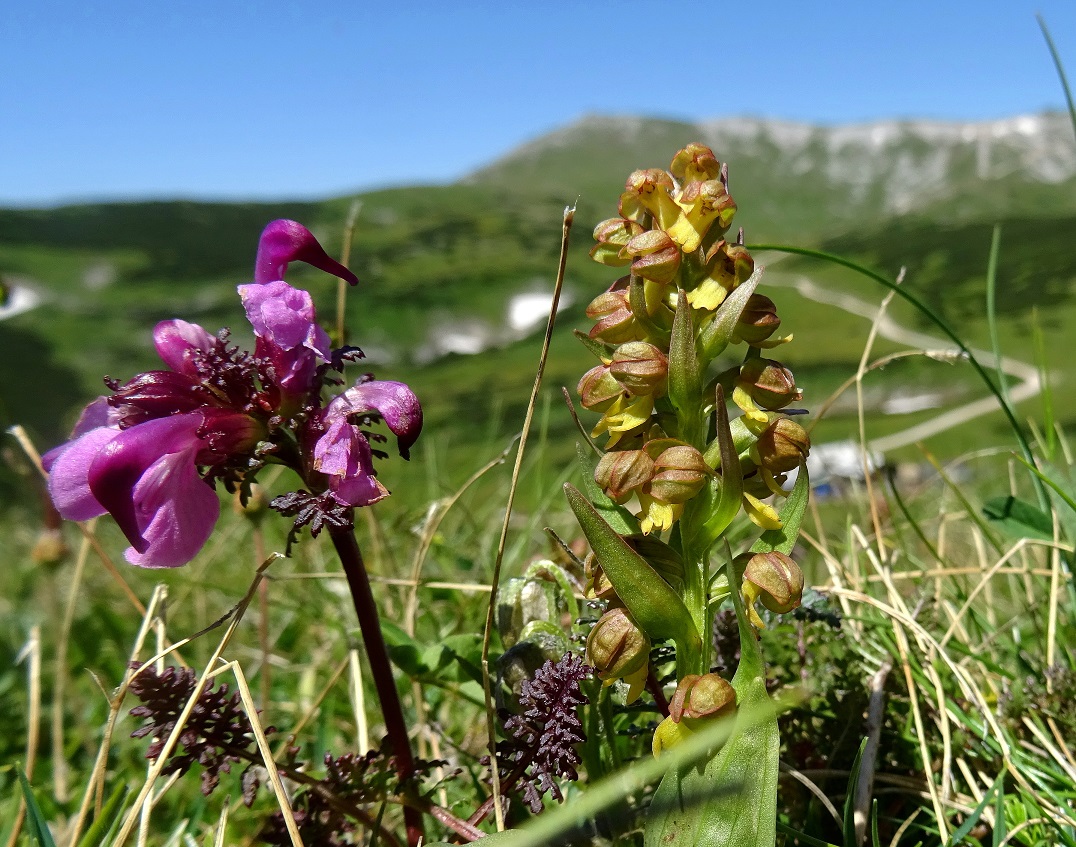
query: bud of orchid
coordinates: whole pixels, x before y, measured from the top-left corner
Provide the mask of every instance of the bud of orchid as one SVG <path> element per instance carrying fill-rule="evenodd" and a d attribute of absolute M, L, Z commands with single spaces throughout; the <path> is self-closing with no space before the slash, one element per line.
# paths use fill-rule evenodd
<path fill-rule="evenodd" d="M 662 230 L 649 230 L 633 237 L 624 248 L 625 252 L 633 258 L 631 269 L 632 273 L 645 279 L 664 284 L 671 282 L 677 275 L 681 262 L 681 251 L 677 244 Z"/>
<path fill-rule="evenodd" d="M 671 194 L 675 187 L 672 179 L 668 173 L 660 169 L 635 170 L 627 179 L 624 192 L 620 200 L 620 211 L 624 218 L 643 223 L 647 214 L 652 215 L 659 229 L 668 230 L 680 215 L 680 208 L 673 199 Z"/>
<path fill-rule="evenodd" d="M 654 345 L 647 342 L 635 341 L 620 345 L 614 352 L 609 365 L 609 371 L 619 384 L 635 396 L 662 395 L 666 389 L 668 374 L 668 359 L 664 352 Z"/>
<path fill-rule="evenodd" d="M 698 142 L 692 142 L 676 153 L 672 161 L 670 169 L 672 175 L 684 185 L 691 183 L 717 179 L 720 175 L 721 169 L 720 163 L 710 148 Z"/>
<path fill-rule="evenodd" d="M 722 239 L 718 241 L 707 250 L 705 258 L 706 274 L 688 294 L 688 301 L 694 308 L 704 310 L 715 310 L 733 290 L 752 275 L 754 268 L 753 258 L 743 245 L 731 244 Z"/>
<path fill-rule="evenodd" d="M 718 233 L 723 233 L 730 225 L 736 210 L 735 201 L 728 194 L 720 180 L 713 179 L 702 182 L 692 182 L 686 186 L 680 197 L 680 205 L 683 210 L 673 226 L 665 227 L 670 237 L 683 248 L 684 253 L 691 253 L 698 249 L 712 228 L 716 227 Z"/>
<path fill-rule="evenodd" d="M 598 671 L 598 677 L 605 682 L 635 675 L 641 670 L 646 671 L 651 645 L 649 637 L 640 629 L 626 609 L 619 607 L 608 611 L 600 618 L 591 631 L 586 643 L 586 661 Z"/>
<path fill-rule="evenodd" d="M 595 599 L 610 601 L 616 597 L 615 588 L 598 561 L 595 554 L 591 551 L 584 560 L 585 596 Z"/>
<path fill-rule="evenodd" d="M 654 468 L 654 461 L 643 450 L 621 450 L 609 452 L 603 455 L 596 468 L 594 477 L 596 482 L 614 502 L 621 504 L 627 501 L 634 492 L 650 481 Z"/>
<path fill-rule="evenodd" d="M 804 578 L 801 569 L 790 557 L 777 551 L 752 555 L 745 568 L 742 590 L 749 603 L 760 600 L 765 608 L 776 613 L 787 613 L 800 605 L 804 582 Z"/>
<path fill-rule="evenodd" d="M 597 411 L 605 411 L 622 394 L 624 389 L 611 374 L 608 366 L 598 365 L 587 372 L 581 379 L 577 387 L 577 391 L 585 408 Z"/>
<path fill-rule="evenodd" d="M 778 410 L 802 398 L 802 393 L 797 390 L 793 374 L 777 361 L 761 358 L 747 359 L 741 368 L 736 387 L 746 393 L 757 406 L 769 410 Z"/>
<path fill-rule="evenodd" d="M 780 326 L 781 320 L 777 314 L 776 306 L 771 299 L 764 295 L 755 293 L 751 295 L 737 322 L 733 338 L 735 342 L 745 342 L 750 345 L 760 346 L 760 342 L 765 342 Z"/>
<path fill-rule="evenodd" d="M 686 443 L 666 448 L 653 463 L 653 472 L 648 489 L 650 496 L 661 503 L 670 504 L 678 504 L 685 503 L 697 495 L 713 472 L 706 463 L 700 451 Z"/>
<path fill-rule="evenodd" d="M 778 418 L 759 436 L 754 448 L 758 458 L 758 464 L 773 474 L 787 473 L 796 468 L 805 461 L 810 449 L 810 438 L 804 428 L 790 418 Z"/>
<path fill-rule="evenodd" d="M 669 717 L 676 722 L 687 720 L 690 728 L 692 721 L 704 718 L 715 718 L 730 714 L 734 711 L 736 703 L 736 695 L 731 685 L 723 678 L 714 672 L 701 675 L 690 674 L 679 680 L 676 690 L 669 702 Z"/>
<path fill-rule="evenodd" d="M 586 310 L 586 316 L 597 322 L 589 332 L 589 337 L 611 344 L 619 344 L 637 339 L 639 335 L 635 317 L 630 307 L 628 290 L 611 290 L 603 293 L 590 302 Z"/>
<path fill-rule="evenodd" d="M 600 222 L 594 229 L 593 237 L 598 243 L 591 249 L 590 256 L 597 261 L 608 266 L 619 266 L 626 265 L 630 262 L 630 258 L 622 249 L 634 235 L 643 231 L 640 224 L 634 221 L 623 218 L 613 218 Z"/>

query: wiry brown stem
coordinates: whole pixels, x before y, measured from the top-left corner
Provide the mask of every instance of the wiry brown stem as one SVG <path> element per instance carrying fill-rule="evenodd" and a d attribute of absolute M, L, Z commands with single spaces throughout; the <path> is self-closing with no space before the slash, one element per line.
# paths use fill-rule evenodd
<path fill-rule="evenodd" d="M 407 729 L 386 646 L 380 627 L 379 616 L 358 544 L 351 529 L 331 527 L 329 532 L 343 567 L 348 582 L 387 731 L 389 742 L 401 782 L 406 782 L 414 773 L 414 760 Z M 423 839 L 422 814 L 415 809 L 405 806 L 404 814 L 409 847 L 416 847 Z"/>

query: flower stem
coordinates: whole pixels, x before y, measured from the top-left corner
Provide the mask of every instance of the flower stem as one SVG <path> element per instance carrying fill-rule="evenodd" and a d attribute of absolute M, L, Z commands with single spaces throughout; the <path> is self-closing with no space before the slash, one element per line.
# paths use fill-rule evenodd
<path fill-rule="evenodd" d="M 387 731 L 399 778 L 403 783 L 413 775 L 414 761 L 407 729 L 386 646 L 380 627 L 379 617 L 359 546 L 351 529 L 331 527 L 329 532 L 347 578 Z M 405 806 L 404 813 L 409 846 L 417 847 L 423 837 L 423 826 L 421 812 Z"/>

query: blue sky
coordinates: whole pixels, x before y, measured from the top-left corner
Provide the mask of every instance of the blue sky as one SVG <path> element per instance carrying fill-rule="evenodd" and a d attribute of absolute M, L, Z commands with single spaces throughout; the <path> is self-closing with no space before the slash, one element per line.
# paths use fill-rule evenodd
<path fill-rule="evenodd" d="M 922 2 L 655 2 L 394 2 L 162 2 L 6 1 L 0 21 L 0 205 L 38 205 L 83 199 L 167 197 L 246 198 L 319 197 L 375 186 L 452 180 L 533 138 L 590 112 L 700 118 L 748 114 L 831 124 L 897 117 L 977 120 L 1063 107 L 1061 90 L 1033 14 L 1042 12 L 1076 82 L 1076 4 L 1073 0 Z"/>

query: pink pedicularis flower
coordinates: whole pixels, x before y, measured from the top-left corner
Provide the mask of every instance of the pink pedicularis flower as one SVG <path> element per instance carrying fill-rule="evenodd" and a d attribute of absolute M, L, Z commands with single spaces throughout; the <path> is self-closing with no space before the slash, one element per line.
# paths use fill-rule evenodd
<path fill-rule="evenodd" d="M 308 523 L 316 533 L 321 513 L 329 521 L 350 520 L 350 507 L 372 504 L 389 494 L 376 477 L 371 439 L 384 440 L 367 428 L 383 420 L 395 437 L 404 458 L 422 430 L 422 411 L 416 396 L 401 382 L 378 382 L 369 374 L 324 406 L 322 394 L 328 370 L 343 371 L 344 362 L 362 357 L 354 347 L 333 352 L 326 332 L 318 325 L 311 296 L 282 280 L 290 261 L 302 261 L 356 284 L 353 274 L 330 258 L 309 231 L 294 221 L 270 222 L 259 241 L 254 282 L 238 289 L 257 341 L 253 355 L 228 344 L 227 329 L 214 336 L 199 326 L 180 320 L 163 321 L 154 330 L 155 349 L 168 369 L 141 373 L 126 383 L 105 381 L 112 393 L 91 403 L 83 413 L 69 441 L 44 455 L 51 497 L 64 518 L 83 521 L 110 512 L 130 543 L 125 557 L 133 564 L 154 568 L 179 566 L 191 560 L 208 538 L 219 514 L 219 500 L 212 487 L 219 479 L 229 491 L 248 484 L 259 468 L 269 462 L 287 465 L 298 473 L 308 489 L 283 497 L 286 514 L 301 514 L 296 526 Z"/>

